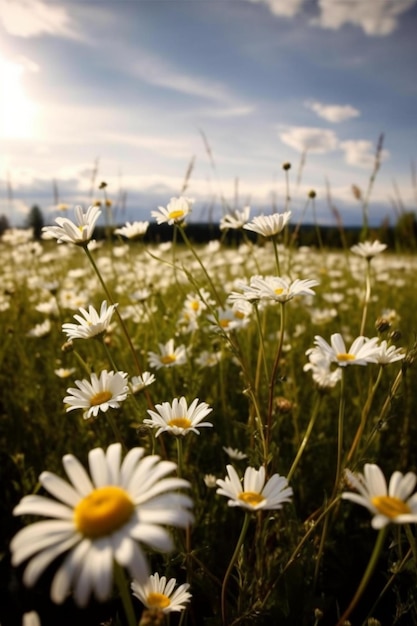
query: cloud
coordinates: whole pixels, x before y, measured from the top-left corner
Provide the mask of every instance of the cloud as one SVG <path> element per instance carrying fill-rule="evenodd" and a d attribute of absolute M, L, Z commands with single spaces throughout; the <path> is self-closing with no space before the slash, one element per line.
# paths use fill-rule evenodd
<path fill-rule="evenodd" d="M 339 123 L 359 116 L 360 112 L 359 110 L 350 105 L 340 105 L 332 104 L 328 105 L 315 101 L 306 101 L 305 106 L 315 112 L 320 117 L 331 123 Z"/>
<path fill-rule="evenodd" d="M 338 30 L 344 25 L 349 24 L 359 27 L 368 35 L 373 36 L 381 36 L 388 35 L 394 31 L 398 24 L 399 17 L 414 6 L 417 0 L 319 0 L 320 16 L 311 23 L 327 29 Z"/>
<path fill-rule="evenodd" d="M 293 126 L 286 129 L 279 133 L 279 137 L 283 143 L 301 152 L 307 151 L 311 153 L 323 154 L 338 148 L 338 140 L 337 136 L 333 130 L 311 127 L 301 127 Z"/>
<path fill-rule="evenodd" d="M 259 3 L 267 5 L 270 11 L 274 15 L 284 17 L 294 17 L 300 10 L 305 0 L 246 0 L 255 3 Z"/>
<path fill-rule="evenodd" d="M 371 141 L 365 140 L 351 140 L 349 141 L 340 142 L 340 148 L 345 152 L 345 160 L 347 164 L 369 169 L 375 164 L 375 152 L 376 154 L 375 146 Z M 383 149 L 380 156 L 381 160 L 386 160 L 389 156 L 389 151 Z"/>
<path fill-rule="evenodd" d="M 78 36 L 65 7 L 56 5 L 47 4 L 41 0 L 0 0 L 0 21 L 7 32 L 12 35 L 25 38 L 43 35 L 63 36 L 64 37 L 77 38 Z"/>

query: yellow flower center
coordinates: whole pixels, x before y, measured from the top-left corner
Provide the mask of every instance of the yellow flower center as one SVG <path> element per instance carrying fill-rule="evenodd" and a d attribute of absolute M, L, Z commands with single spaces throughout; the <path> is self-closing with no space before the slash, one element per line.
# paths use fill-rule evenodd
<path fill-rule="evenodd" d="M 243 502 L 252 506 L 256 506 L 266 499 L 260 494 L 255 492 L 248 491 L 244 491 L 239 494 L 238 498 L 243 501 Z"/>
<path fill-rule="evenodd" d="M 237 319 L 241 320 L 244 319 L 245 315 L 240 311 L 235 311 L 234 313 L 234 317 Z"/>
<path fill-rule="evenodd" d="M 277 295 L 281 295 L 284 291 L 284 289 L 282 288 L 276 288 L 274 291 L 275 294 Z"/>
<path fill-rule="evenodd" d="M 102 390 L 104 391 L 100 391 L 93 396 L 90 401 L 90 406 L 97 406 L 104 403 L 109 401 L 112 397 L 112 393 L 111 392 L 107 390 Z"/>
<path fill-rule="evenodd" d="M 372 504 L 375 506 L 379 513 L 391 519 L 393 519 L 400 515 L 405 514 L 411 513 L 411 509 L 407 503 L 400 499 L 395 497 L 387 496 L 378 496 L 371 499 Z"/>
<path fill-rule="evenodd" d="M 348 353 L 338 353 L 336 356 L 337 360 L 343 362 L 345 362 L 353 360 L 356 358 L 355 355 Z"/>
<path fill-rule="evenodd" d="M 165 355 L 160 358 L 161 363 L 165 365 L 168 365 L 174 363 L 176 360 L 176 358 L 174 354 L 168 354 L 170 355 Z"/>
<path fill-rule="evenodd" d="M 191 309 L 196 312 L 199 310 L 200 306 L 200 305 L 199 301 L 195 300 L 194 299 L 191 303 Z"/>
<path fill-rule="evenodd" d="M 74 510 L 74 520 L 76 527 L 80 533 L 87 537 L 93 538 L 97 538 L 110 535 L 124 525 L 131 517 L 134 511 L 134 504 L 127 493 L 122 488 L 112 485 L 95 489 L 78 503 Z"/>
<path fill-rule="evenodd" d="M 156 592 L 150 592 L 147 597 L 148 608 L 153 609 L 163 609 L 169 606 L 171 603 L 170 599 L 164 594 Z"/>
<path fill-rule="evenodd" d="M 179 219 L 183 217 L 184 217 L 184 211 L 180 209 L 176 210 L 169 212 L 169 218 L 172 219 Z"/>
<path fill-rule="evenodd" d="M 184 417 L 178 417 L 171 419 L 168 423 L 168 425 L 185 429 L 189 428 L 192 424 L 192 423 L 188 418 Z"/>
<path fill-rule="evenodd" d="M 223 319 L 219 320 L 219 323 L 222 328 L 228 328 L 230 323 L 230 320 L 228 319 Z"/>

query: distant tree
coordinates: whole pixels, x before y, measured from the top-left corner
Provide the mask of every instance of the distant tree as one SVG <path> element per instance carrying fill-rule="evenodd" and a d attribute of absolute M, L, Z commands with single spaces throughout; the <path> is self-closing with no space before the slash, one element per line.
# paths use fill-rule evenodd
<path fill-rule="evenodd" d="M 2 214 L 1 216 L 0 214 L 0 237 L 4 232 L 4 231 L 10 228 L 10 225 L 8 217 L 6 215 Z"/>
<path fill-rule="evenodd" d="M 42 229 L 44 225 L 44 218 L 41 210 L 38 205 L 34 205 L 30 210 L 26 220 L 26 228 L 33 228 L 33 233 L 34 239 L 39 240 L 41 236 Z"/>

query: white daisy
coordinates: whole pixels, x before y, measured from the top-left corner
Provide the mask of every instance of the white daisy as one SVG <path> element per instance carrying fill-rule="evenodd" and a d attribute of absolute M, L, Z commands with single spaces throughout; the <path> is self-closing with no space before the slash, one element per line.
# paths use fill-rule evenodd
<path fill-rule="evenodd" d="M 175 349 L 174 344 L 174 340 L 171 339 L 165 344 L 158 343 L 159 347 L 160 353 L 157 353 L 150 351 L 148 353 L 149 366 L 158 369 L 165 367 L 169 368 L 185 364 L 187 359 L 186 350 L 184 345 L 179 346 Z"/>
<path fill-rule="evenodd" d="M 59 226 L 44 227 L 42 231 L 45 238 L 56 238 L 59 243 L 73 243 L 77 245 L 86 246 L 93 236 L 93 232 L 97 221 L 101 213 L 100 209 L 96 206 L 90 206 L 85 213 L 81 207 L 77 206 L 74 211 L 75 213 L 75 223 L 68 218 L 58 217 L 54 220 Z"/>
<path fill-rule="evenodd" d="M 106 301 L 102 301 L 99 314 L 91 304 L 87 310 L 82 307 L 78 308 L 82 315 L 77 314 L 72 317 L 79 322 L 77 324 L 69 323 L 65 323 L 61 326 L 63 331 L 67 336 L 70 340 L 81 338 L 79 339 L 84 339 L 101 336 L 106 332 L 110 324 L 112 316 L 117 304 L 113 304 L 108 307 Z"/>
<path fill-rule="evenodd" d="M 27 332 L 27 336 L 30 337 L 40 338 L 45 336 L 49 334 L 51 330 L 51 321 L 47 318 L 42 322 L 37 324 L 31 329 Z"/>
<path fill-rule="evenodd" d="M 230 459 L 235 460 L 242 460 L 248 457 L 247 456 L 247 455 L 239 450 L 234 448 L 228 447 L 223 446 L 223 448 L 224 452 L 228 455 Z"/>
<path fill-rule="evenodd" d="M 216 493 L 225 496 L 229 498 L 228 505 L 241 507 L 253 511 L 262 509 L 267 510 L 281 509 L 284 502 L 290 502 L 293 494 L 292 488 L 288 486 L 288 482 L 286 478 L 276 474 L 272 475 L 270 479 L 265 483 L 265 467 L 262 466 L 257 470 L 251 467 L 246 468 L 243 480 L 243 484 L 236 471 L 232 465 L 227 465 L 228 476 L 223 480 L 218 478 L 217 483 L 219 488 Z"/>
<path fill-rule="evenodd" d="M 167 223 L 171 225 L 175 223 L 181 223 L 191 211 L 194 200 L 182 196 L 178 198 L 172 197 L 166 208 L 160 206 L 158 211 L 152 211 L 151 214 L 156 220 L 158 224 Z"/>
<path fill-rule="evenodd" d="M 136 239 L 141 237 L 146 234 L 149 226 L 149 221 L 136 221 L 132 223 L 128 222 L 122 227 L 115 229 L 114 234 L 120 235 L 129 239 Z"/>
<path fill-rule="evenodd" d="M 319 284 L 317 280 L 311 279 L 297 279 L 293 281 L 285 277 L 273 276 L 253 276 L 250 280 L 249 285 L 242 284 L 242 293 L 232 292 L 229 297 L 230 301 L 244 299 L 250 302 L 255 302 L 261 300 L 265 300 L 271 302 L 286 302 L 297 296 L 301 296 L 316 295 L 311 288 Z"/>
<path fill-rule="evenodd" d="M 359 243 L 355 245 L 350 248 L 353 253 L 369 260 L 370 259 L 384 251 L 388 246 L 377 241 L 370 242 L 368 241 Z"/>
<path fill-rule="evenodd" d="M 139 599 L 145 607 L 151 610 L 161 611 L 165 614 L 172 612 L 180 612 L 185 609 L 192 596 L 188 591 L 190 585 L 187 583 L 182 584 L 176 588 L 176 579 L 172 578 L 168 580 L 165 576 L 160 577 L 157 572 L 149 577 L 143 585 L 134 580 L 131 585 L 133 595 Z"/>
<path fill-rule="evenodd" d="M 208 404 L 204 402 L 199 403 L 198 398 L 193 400 L 188 408 L 185 397 L 173 399 L 172 404 L 168 402 L 155 405 L 156 411 L 150 410 L 147 411 L 151 418 L 145 418 L 143 422 L 153 428 L 157 428 L 156 438 L 163 432 L 168 432 L 174 435 L 180 436 L 184 436 L 190 432 L 199 433 L 198 428 L 205 427 L 212 427 L 212 423 L 200 421 L 213 410 Z"/>
<path fill-rule="evenodd" d="M 342 498 L 350 500 L 367 508 L 374 516 L 371 523 L 373 528 L 379 529 L 390 523 L 403 524 L 417 523 L 417 493 L 411 494 L 416 485 L 417 477 L 412 471 L 404 475 L 396 470 L 392 475 L 387 489 L 386 480 L 379 466 L 375 464 L 365 464 L 363 474 L 353 474 L 350 470 L 345 470 L 345 477 L 348 485 L 360 493 L 348 492 L 342 492 Z"/>
<path fill-rule="evenodd" d="M 154 375 L 147 371 L 146 371 L 140 376 L 135 376 L 130 379 L 130 388 L 132 393 L 135 394 L 154 383 L 156 379 Z"/>
<path fill-rule="evenodd" d="M 29 559 L 23 575 L 23 582 L 30 587 L 35 584 L 44 570 L 57 558 L 66 553 L 66 557 L 54 575 L 51 586 L 51 600 L 56 603 L 62 603 L 72 588 L 76 604 L 84 607 L 93 593 L 100 602 L 106 600 L 112 591 L 114 561 L 128 570 L 130 577 L 144 583 L 148 575 L 148 565 L 139 542 L 154 550 L 169 552 L 174 548 L 171 536 L 163 526 L 187 527 L 193 519 L 189 510 L 192 504 L 191 500 L 176 490 L 190 485 L 181 478 L 165 478 L 177 468 L 173 462 L 162 461 L 155 455 L 144 457 L 144 448 L 132 448 L 121 463 L 122 446 L 117 443 L 109 446 L 106 452 L 100 448 L 93 449 L 88 455 L 90 476 L 76 458 L 70 454 L 63 456 L 63 464 L 70 483 L 50 472 L 43 472 L 39 478 L 41 484 L 55 499 L 39 495 L 25 496 L 14 510 L 14 515 L 39 515 L 49 519 L 26 526 L 16 534 L 11 543 L 12 563 L 17 566 Z"/>
<path fill-rule="evenodd" d="M 243 227 L 249 219 L 250 213 L 250 207 L 246 206 L 242 211 L 235 210 L 227 214 L 221 218 L 220 223 L 220 230 L 235 229 L 239 229 Z"/>
<path fill-rule="evenodd" d="M 66 393 L 71 394 L 64 398 L 63 402 L 68 405 L 66 412 L 76 409 L 82 409 L 84 419 L 88 419 L 92 417 L 97 417 L 99 411 L 105 412 L 110 408 L 119 408 L 121 402 L 125 400 L 129 392 L 129 388 L 127 384 L 127 374 L 122 372 L 116 372 L 103 370 L 98 378 L 94 372 L 91 375 L 90 381 L 86 380 L 76 380 L 75 384 L 78 388 L 68 388 Z"/>
<path fill-rule="evenodd" d="M 289 221 L 291 216 L 291 210 L 283 213 L 277 213 L 270 215 L 266 215 L 255 216 L 252 221 L 244 225 L 243 228 L 254 232 L 266 237 L 273 236 L 281 232 Z"/>
<path fill-rule="evenodd" d="M 22 626 L 41 626 L 41 622 L 38 613 L 35 611 L 31 611 L 23 614 L 22 621 Z"/>
<path fill-rule="evenodd" d="M 382 365 L 389 364 L 401 360 L 405 357 L 405 351 L 401 348 L 397 348 L 392 345 L 388 345 L 388 342 L 386 340 L 382 340 L 379 346 L 379 351 L 377 355 L 377 362 Z"/>
<path fill-rule="evenodd" d="M 369 339 L 361 335 L 355 339 L 348 350 L 342 337 L 339 333 L 331 334 L 330 345 L 320 336 L 315 336 L 315 344 L 328 358 L 332 362 L 336 363 L 342 367 L 349 365 L 364 365 L 377 362 L 379 349 L 378 345 L 379 339 L 376 337 Z"/>

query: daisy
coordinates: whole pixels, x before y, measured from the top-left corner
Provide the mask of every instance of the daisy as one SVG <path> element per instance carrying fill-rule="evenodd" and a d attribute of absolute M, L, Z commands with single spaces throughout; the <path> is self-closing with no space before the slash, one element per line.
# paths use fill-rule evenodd
<path fill-rule="evenodd" d="M 366 259 L 369 260 L 382 252 L 387 248 L 387 244 L 382 244 L 377 240 L 373 242 L 366 241 L 355 245 L 350 248 L 353 253 Z"/>
<path fill-rule="evenodd" d="M 224 452 L 228 455 L 230 459 L 235 460 L 242 460 L 248 457 L 247 456 L 247 455 L 239 450 L 234 448 L 228 447 L 223 446 L 223 448 Z"/>
<path fill-rule="evenodd" d="M 249 285 L 242 285 L 244 293 L 240 294 L 234 292 L 228 297 L 231 299 L 246 299 L 250 302 L 255 302 L 261 300 L 266 300 L 274 302 L 286 302 L 292 299 L 296 296 L 302 296 L 315 295 L 314 291 L 310 288 L 319 285 L 317 280 L 312 279 L 296 280 L 292 281 L 288 278 L 276 276 L 255 276 L 251 278 Z"/>
<path fill-rule="evenodd" d="M 250 213 L 250 207 L 246 206 L 242 211 L 236 210 L 222 217 L 220 221 L 220 230 L 235 229 L 239 229 L 243 227 L 249 219 Z"/>
<path fill-rule="evenodd" d="M 262 215 L 254 217 L 252 221 L 244 225 L 243 228 L 254 232 L 266 237 L 273 236 L 281 232 L 289 221 L 291 216 L 291 211 L 288 211 L 281 214 L 277 213 L 270 215 Z"/>
<path fill-rule="evenodd" d="M 197 428 L 206 427 L 212 427 L 212 423 L 200 421 L 205 417 L 213 410 L 208 404 L 204 402 L 199 403 L 198 398 L 193 400 L 188 408 L 185 397 L 180 398 L 175 398 L 172 403 L 166 402 L 155 405 L 156 411 L 150 410 L 147 411 L 151 418 L 144 418 L 143 423 L 158 429 L 155 436 L 157 437 L 163 432 L 168 432 L 177 436 L 184 436 L 190 432 L 199 433 Z"/>
<path fill-rule="evenodd" d="M 137 239 L 145 235 L 148 229 L 149 225 L 149 221 L 136 221 L 132 223 L 128 222 L 122 227 L 115 229 L 114 234 L 123 236 L 129 239 Z"/>
<path fill-rule="evenodd" d="M 387 340 L 382 340 L 379 346 L 379 351 L 377 355 L 377 361 L 380 365 L 384 365 L 395 362 L 401 360 L 405 357 L 405 353 L 402 348 L 397 348 L 392 345 L 388 345 Z"/>
<path fill-rule="evenodd" d="M 159 344 L 160 354 L 150 351 L 148 353 L 149 366 L 158 369 L 165 367 L 167 368 L 185 364 L 187 359 L 185 345 L 178 346 L 176 349 L 174 346 L 174 340 L 170 339 L 166 344 Z"/>
<path fill-rule="evenodd" d="M 182 196 L 178 198 L 172 197 L 166 208 L 160 206 L 158 211 L 152 211 L 151 214 L 156 220 L 158 224 L 167 223 L 171 225 L 175 223 L 181 223 L 191 211 L 194 200 L 186 197 Z"/>
<path fill-rule="evenodd" d="M 396 470 L 392 475 L 387 489 L 386 480 L 379 466 L 375 464 L 365 464 L 363 474 L 353 474 L 350 470 L 345 470 L 345 477 L 348 485 L 360 493 L 343 492 L 341 497 L 366 507 L 374 516 L 371 523 L 373 528 L 379 529 L 390 523 L 403 524 L 417 523 L 417 493 L 411 494 L 416 485 L 417 477 L 412 471 L 404 475 Z"/>
<path fill-rule="evenodd" d="M 22 619 L 22 626 L 41 626 L 41 622 L 38 613 L 35 611 L 31 611 L 23 614 Z"/>
<path fill-rule="evenodd" d="M 210 328 L 215 332 L 222 331 L 225 333 L 245 327 L 250 321 L 249 315 L 252 311 L 250 309 L 243 313 L 240 309 L 218 307 L 215 315 L 208 315 L 207 320 L 210 324 Z"/>
<path fill-rule="evenodd" d="M 162 611 L 165 614 L 172 612 L 181 612 L 186 608 L 185 606 L 190 600 L 192 596 L 188 591 L 190 585 L 186 582 L 175 589 L 176 585 L 176 579 L 172 577 L 169 581 L 165 576 L 160 577 L 157 572 L 149 577 L 145 583 L 141 584 L 136 581 L 132 581 L 131 588 L 134 596 L 139 599 L 146 608 L 150 610 Z"/>
<path fill-rule="evenodd" d="M 75 368 L 65 368 L 62 367 L 55 369 L 54 372 L 56 376 L 62 379 L 68 378 L 69 377 L 76 371 Z"/>
<path fill-rule="evenodd" d="M 112 590 L 114 561 L 128 570 L 130 577 L 144 583 L 148 575 L 148 564 L 139 542 L 154 550 L 169 552 L 173 549 L 173 542 L 164 525 L 186 528 L 193 519 L 189 511 L 192 501 L 177 489 L 190 486 L 188 482 L 179 478 L 165 478 L 176 469 L 175 463 L 160 460 L 156 455 L 144 457 L 144 449 L 137 447 L 130 450 L 121 462 L 122 446 L 117 443 L 109 446 L 107 451 L 97 447 L 88 454 L 90 477 L 78 459 L 69 453 L 62 458 L 69 483 L 51 472 L 43 472 L 39 478 L 41 484 L 55 499 L 39 495 L 25 496 L 14 510 L 14 515 L 37 515 L 48 518 L 25 527 L 14 536 L 11 543 L 12 563 L 17 566 L 29 559 L 23 575 L 24 584 L 31 587 L 54 560 L 62 555 L 68 553 L 53 577 L 50 591 L 52 601 L 61 604 L 72 588 L 76 604 L 84 608 L 92 593 L 100 601 L 107 600 Z"/>
<path fill-rule="evenodd" d="M 68 218 L 58 217 L 54 220 L 59 226 L 44 227 L 42 231 L 45 238 L 56 238 L 59 243 L 73 243 L 82 246 L 86 246 L 91 239 L 97 221 L 101 213 L 98 207 L 90 206 L 84 214 L 82 207 L 78 206 L 74 209 L 75 215 L 75 223 Z"/>
<path fill-rule="evenodd" d="M 51 330 L 51 323 L 49 319 L 47 318 L 42 322 L 37 324 L 31 329 L 27 332 L 27 336 L 30 337 L 34 337 L 38 338 L 43 337 L 49 334 Z"/>
<path fill-rule="evenodd" d="M 331 334 L 330 345 L 320 336 L 315 336 L 315 345 L 329 358 L 331 362 L 336 363 L 342 367 L 349 365 L 365 365 L 369 363 L 377 363 L 379 349 L 378 344 L 379 340 L 377 337 L 370 339 L 362 336 L 356 337 L 348 351 L 342 337 L 339 333 Z"/>
<path fill-rule="evenodd" d="M 233 466 L 227 465 L 228 476 L 223 480 L 218 478 L 217 483 L 219 488 L 216 493 L 225 496 L 229 498 L 228 505 L 233 507 L 237 506 L 252 511 L 256 511 L 261 509 L 268 510 L 272 510 L 281 509 L 284 502 L 290 502 L 293 494 L 292 488 L 288 486 L 287 479 L 277 474 L 272 475 L 270 479 L 265 483 L 265 467 L 262 466 L 257 470 L 251 467 L 247 467 L 244 475 L 242 489 L 242 482 Z"/>
<path fill-rule="evenodd" d="M 102 336 L 107 330 L 110 324 L 112 316 L 117 304 L 113 304 L 108 307 L 106 301 L 102 301 L 99 314 L 91 304 L 87 310 L 82 307 L 78 308 L 82 315 L 77 314 L 72 317 L 79 322 L 78 324 L 66 323 L 62 325 L 63 332 L 67 335 L 67 339 L 73 340 L 78 338 L 83 339 Z"/>
<path fill-rule="evenodd" d="M 122 372 L 108 372 L 104 369 L 99 376 L 92 372 L 90 381 L 86 380 L 76 380 L 75 385 L 79 388 L 68 388 L 66 393 L 71 394 L 64 398 L 63 402 L 68 405 L 66 411 L 68 412 L 75 409 L 83 409 L 83 415 L 84 419 L 88 419 L 92 417 L 97 417 L 99 411 L 105 412 L 110 408 L 119 408 L 121 402 L 125 400 L 129 392 L 129 388 L 127 384 L 127 374 Z"/>
<path fill-rule="evenodd" d="M 311 371 L 313 380 L 320 389 L 334 388 L 341 379 L 342 375 L 342 370 L 338 367 L 332 370 L 331 367 L 332 363 L 328 355 L 324 353 L 318 347 L 307 350 L 306 354 L 309 358 L 309 363 L 305 364 L 303 368 L 304 371 Z"/>
<path fill-rule="evenodd" d="M 146 387 L 151 385 L 156 379 L 154 375 L 147 371 L 144 371 L 141 376 L 135 376 L 131 378 L 130 383 L 130 388 L 132 393 L 135 394 L 142 390 Z"/>

